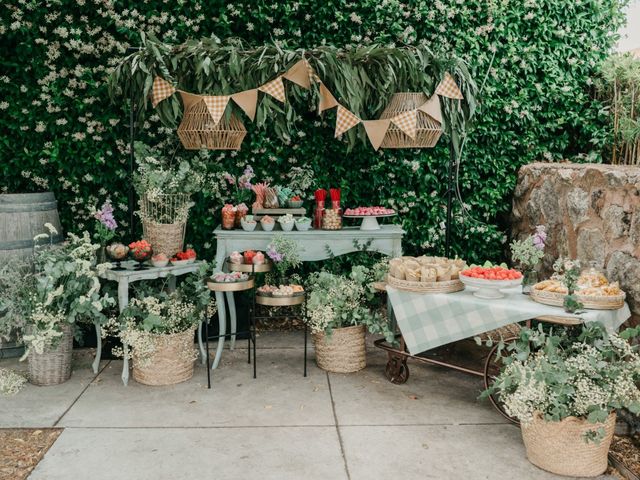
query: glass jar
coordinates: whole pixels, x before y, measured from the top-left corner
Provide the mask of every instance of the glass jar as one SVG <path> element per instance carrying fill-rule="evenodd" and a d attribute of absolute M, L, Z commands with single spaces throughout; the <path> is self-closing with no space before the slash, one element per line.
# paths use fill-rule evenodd
<path fill-rule="evenodd" d="M 235 209 L 222 209 L 222 228 L 228 230 L 233 230 L 235 226 L 236 213 Z"/>
<path fill-rule="evenodd" d="M 333 208 L 331 209 L 324 209 L 322 215 L 322 229 L 327 230 L 338 230 L 342 228 L 342 210 Z"/>
<path fill-rule="evenodd" d="M 313 225 L 314 229 L 322 229 L 322 221 L 323 213 L 325 209 L 325 202 L 320 200 L 319 199 L 316 203 L 316 208 L 315 206 Z"/>
<path fill-rule="evenodd" d="M 526 270 L 523 272 L 522 287 L 522 293 L 526 295 L 530 294 L 533 286 L 538 282 L 538 275 L 536 270 Z"/>

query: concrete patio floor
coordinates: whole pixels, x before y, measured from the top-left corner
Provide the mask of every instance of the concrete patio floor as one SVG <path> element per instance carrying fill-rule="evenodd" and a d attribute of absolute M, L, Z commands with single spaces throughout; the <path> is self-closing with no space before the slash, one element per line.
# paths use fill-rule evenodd
<path fill-rule="evenodd" d="M 80 479 L 249 479 L 449 479 L 558 479 L 527 462 L 518 428 L 509 424 L 485 402 L 476 400 L 482 385 L 480 379 L 441 368 L 410 362 L 411 378 L 402 386 L 390 384 L 383 375 L 386 353 L 372 347 L 368 351 L 368 368 L 355 374 L 329 374 L 317 368 L 310 350 L 309 377 L 302 377 L 302 336 L 296 333 L 261 333 L 258 342 L 258 378 L 253 380 L 247 360 L 246 342 L 240 342 L 235 352 L 225 350 L 220 367 L 212 373 L 213 389 L 207 390 L 205 368 L 198 363 L 194 377 L 190 381 L 170 387 L 148 387 L 131 380 L 127 388 L 120 383 L 121 361 L 103 361 L 98 376 L 91 371 L 91 350 L 76 351 L 73 376 L 67 383 L 54 387 L 27 386 L 15 397 L 0 397 L 0 427 L 63 427 L 64 431 L 29 478 L 35 480 Z M 26 365 L 10 359 L 0 361 L 0 366 L 24 370 Z"/>

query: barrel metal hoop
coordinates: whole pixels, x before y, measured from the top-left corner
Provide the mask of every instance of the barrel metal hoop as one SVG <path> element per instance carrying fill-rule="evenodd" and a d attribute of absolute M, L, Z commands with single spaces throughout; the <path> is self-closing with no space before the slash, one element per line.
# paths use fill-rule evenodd
<path fill-rule="evenodd" d="M 0 213 L 25 213 L 38 211 L 57 210 L 57 200 L 50 201 L 41 203 L 19 204 L 3 203 L 5 202 L 0 201 Z"/>
<path fill-rule="evenodd" d="M 17 250 L 21 249 L 32 248 L 35 246 L 35 242 L 32 240 L 19 240 L 15 241 L 0 242 L 0 251 L 13 250 Z M 62 235 L 57 234 L 53 236 L 51 242 L 54 243 L 62 243 L 63 239 Z M 39 242 L 39 245 L 43 245 L 46 243 L 44 242 Z"/>

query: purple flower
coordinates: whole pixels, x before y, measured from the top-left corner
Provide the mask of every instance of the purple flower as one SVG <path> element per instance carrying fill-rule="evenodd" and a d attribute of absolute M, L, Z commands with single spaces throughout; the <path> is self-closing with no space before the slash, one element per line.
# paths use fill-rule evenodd
<path fill-rule="evenodd" d="M 109 230 L 114 231 L 117 227 L 117 222 L 115 221 L 113 213 L 114 209 L 109 200 L 106 200 L 99 211 L 95 212 L 94 217 L 103 225 Z"/>
<path fill-rule="evenodd" d="M 269 258 L 276 263 L 282 262 L 283 258 L 284 258 L 282 254 L 278 252 L 270 245 L 267 250 L 267 254 Z"/>
<path fill-rule="evenodd" d="M 544 225 L 536 225 L 536 231 L 533 235 L 533 243 L 536 248 L 540 250 L 544 250 L 547 237 L 546 229 Z"/>
<path fill-rule="evenodd" d="M 234 185 L 235 183 L 235 178 L 228 173 L 226 173 L 224 174 L 224 178 L 230 185 Z"/>

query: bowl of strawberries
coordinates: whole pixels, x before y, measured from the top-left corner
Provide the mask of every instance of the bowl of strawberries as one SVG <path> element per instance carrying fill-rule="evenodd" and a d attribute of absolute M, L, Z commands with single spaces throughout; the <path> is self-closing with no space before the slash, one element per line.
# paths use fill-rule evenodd
<path fill-rule="evenodd" d="M 196 259 L 196 251 L 192 248 L 187 248 L 185 251 L 176 253 L 171 259 L 171 264 L 175 266 L 180 265 L 184 265 L 194 263 Z"/>
<path fill-rule="evenodd" d="M 507 268 L 507 265 L 494 265 L 488 262 L 481 266 L 474 265 L 467 269 L 460 272 L 459 277 L 462 282 L 467 286 L 477 288 L 472 294 L 478 298 L 489 299 L 495 299 L 504 297 L 504 293 L 500 289 L 515 287 L 521 285 L 523 277 L 522 273 L 516 270 Z"/>
<path fill-rule="evenodd" d="M 288 199 L 288 204 L 289 208 L 298 208 L 302 207 L 303 203 L 303 202 L 302 198 L 298 195 L 296 195 Z"/>

